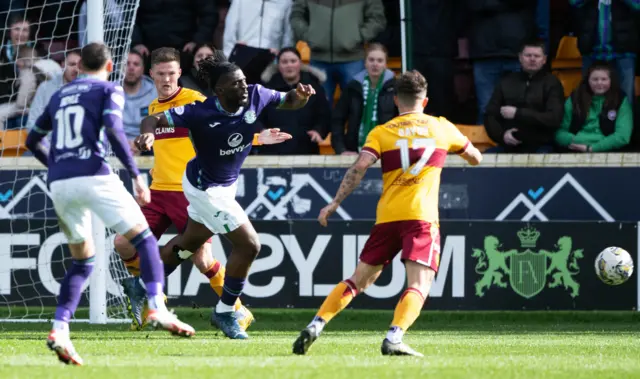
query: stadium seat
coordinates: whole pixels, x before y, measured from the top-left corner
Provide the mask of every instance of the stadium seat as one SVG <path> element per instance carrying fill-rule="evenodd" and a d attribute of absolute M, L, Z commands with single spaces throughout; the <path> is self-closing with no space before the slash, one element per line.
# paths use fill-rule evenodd
<path fill-rule="evenodd" d="M 397 75 L 401 73 L 402 71 L 402 58 L 400 57 L 389 57 L 387 65 L 390 70 L 394 71 Z"/>
<path fill-rule="evenodd" d="M 570 36 L 564 36 L 561 40 L 558 47 L 555 58 L 552 62 L 552 72 L 559 80 L 563 84 L 565 98 L 569 96 L 579 84 L 582 78 L 582 58 L 577 46 L 577 38 Z"/>
<path fill-rule="evenodd" d="M 556 55 L 552 63 L 552 70 L 561 69 L 582 69 L 582 57 L 577 46 L 577 38 L 570 36 L 564 36 L 560 41 Z"/>
<path fill-rule="evenodd" d="M 457 124 L 456 126 L 460 131 L 464 135 L 469 139 L 472 144 L 482 152 L 483 152 L 489 148 L 497 145 L 494 141 L 490 139 L 483 125 L 469 125 Z"/>
<path fill-rule="evenodd" d="M 558 78 L 562 85 L 564 90 L 564 95 L 567 99 L 571 94 L 579 85 L 582 79 L 582 75 L 580 71 L 553 71 L 554 75 Z"/>
<path fill-rule="evenodd" d="M 320 155 L 335 155 L 335 152 L 331 144 L 331 133 L 329 133 L 325 139 L 319 143 L 319 151 Z"/>
<path fill-rule="evenodd" d="M 27 150 L 25 143 L 28 132 L 28 129 L 18 129 L 14 130 L 0 131 L 0 141 L 1 157 L 13 157 L 22 156 Z"/>
<path fill-rule="evenodd" d="M 296 49 L 298 50 L 301 55 L 303 63 L 308 64 L 310 60 L 310 49 L 307 43 L 303 41 L 298 41 L 296 45 Z"/>
<path fill-rule="evenodd" d="M 340 85 L 338 84 L 336 84 L 334 94 L 334 102 L 333 106 L 335 107 L 337 104 L 340 98 L 341 93 L 340 89 Z"/>

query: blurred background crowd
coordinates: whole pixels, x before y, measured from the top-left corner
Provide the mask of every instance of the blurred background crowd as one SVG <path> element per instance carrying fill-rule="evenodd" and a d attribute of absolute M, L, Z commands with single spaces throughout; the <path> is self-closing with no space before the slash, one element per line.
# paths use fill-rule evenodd
<path fill-rule="evenodd" d="M 194 0 L 140 0 L 132 36 L 131 51 L 121 63 L 126 97 L 125 128 L 133 140 L 150 103 L 157 95 L 153 78 L 149 76 L 150 52 L 160 47 L 173 47 L 182 51 L 180 85 L 212 95 L 196 74 L 198 62 L 219 48 L 242 66 L 251 82 L 285 92 L 300 83 L 311 84 L 318 91 L 307 106 L 293 113 L 270 109 L 261 116 L 261 126 L 279 128 L 294 135 L 294 139 L 283 144 L 254 148 L 253 154 L 357 154 L 370 129 L 398 115 L 393 100 L 395 76 L 401 71 L 401 1 L 407 5 L 408 36 L 406 45 L 408 67 L 419 70 L 429 80 L 427 114 L 446 117 L 484 151 L 497 153 L 604 152 L 640 150 L 640 140 L 634 127 L 640 80 L 636 79 L 637 53 L 640 48 L 640 0 Z M 87 1 L 63 0 L 0 0 L 0 25 L 5 25 L 0 56 L 0 130 L 21 130 L 34 123 L 55 90 L 77 77 L 78 49 L 86 41 Z M 103 0 L 113 23 L 125 22 L 112 15 L 126 14 L 129 0 Z"/>

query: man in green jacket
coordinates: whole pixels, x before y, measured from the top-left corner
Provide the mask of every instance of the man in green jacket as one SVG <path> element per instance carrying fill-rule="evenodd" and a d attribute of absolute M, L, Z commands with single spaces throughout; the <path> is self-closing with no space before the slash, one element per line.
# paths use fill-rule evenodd
<path fill-rule="evenodd" d="M 336 79 L 341 89 L 346 88 L 347 84 L 356 74 L 364 69 L 364 44 L 374 39 L 386 26 L 386 20 L 382 0 L 345 0 L 337 2 L 332 0 L 295 0 L 291 12 L 291 25 L 294 36 L 294 41 L 304 41 L 309 45 L 311 52 L 311 65 L 327 72 L 327 79 L 323 85 L 329 100 L 333 99 Z"/>

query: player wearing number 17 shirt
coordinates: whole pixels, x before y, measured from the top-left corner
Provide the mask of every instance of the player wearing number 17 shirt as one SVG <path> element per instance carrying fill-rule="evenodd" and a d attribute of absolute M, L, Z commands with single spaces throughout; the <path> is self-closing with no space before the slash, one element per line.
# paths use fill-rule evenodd
<path fill-rule="evenodd" d="M 124 103 L 123 87 L 106 81 L 113 67 L 109 48 L 100 43 L 92 43 L 83 47 L 81 54 L 81 77 L 64 86 L 53 95 L 45 110 L 29 133 L 26 144 L 38 160 L 48 167 L 48 184 L 60 227 L 67 239 L 73 261 L 62 282 L 52 329 L 47 339 L 47 346 L 55 352 L 60 360 L 68 364 L 82 365 L 82 360 L 75 350 L 69 338 L 69 323 L 79 303 L 84 285 L 93 270 L 94 253 L 91 238 L 91 213 L 95 213 L 107 227 L 124 236 L 139 252 L 141 259 L 141 274 L 149 299 L 149 322 L 175 334 L 188 337 L 195 333 L 192 327 L 178 320 L 174 314 L 168 311 L 164 303 L 164 272 L 157 242 L 135 200 L 127 191 L 118 176 L 113 173 L 105 158 L 104 141 L 105 134 L 118 158 L 134 180 L 134 190 L 137 202 L 143 205 L 150 201 L 150 193 L 133 159 L 123 128 L 122 114 Z M 52 131 L 52 147 L 48 147 L 44 137 Z"/>
<path fill-rule="evenodd" d="M 455 126 L 443 118 L 437 118 L 422 114 L 428 100 L 426 96 L 427 84 L 425 78 L 415 70 L 402 74 L 397 80 L 395 102 L 401 115 L 387 123 L 376 127 L 371 131 L 356 162 L 347 172 L 333 201 L 322 209 L 318 218 L 321 225 L 326 226 L 328 217 L 337 210 L 338 206 L 359 184 L 367 169 L 380 159 L 383 178 L 383 191 L 377 207 L 376 223 L 360 255 L 360 261 L 353 275 L 337 285 L 325 300 L 312 322 L 302 331 L 292 347 L 295 354 L 305 354 L 330 320 L 347 306 L 354 297 L 376 281 L 384 267 L 402 250 L 401 258 L 406 267 L 408 287 L 402 295 L 396 308 L 391 326 L 381 346 L 382 355 L 421 355 L 402 342 L 402 336 L 418 317 L 430 288 L 439 264 L 440 242 L 438 226 L 438 202 L 440 175 L 448 152 L 456 152 L 473 165 L 479 164 L 482 158 L 481 154 Z"/>
<path fill-rule="evenodd" d="M 193 252 L 215 233 L 223 234 L 232 242 L 232 250 L 227 262 L 222 295 L 213 312 L 213 320 L 226 336 L 233 339 L 247 339 L 247 333 L 240 328 L 233 306 L 242 292 L 251 264 L 260 250 L 260 243 L 256 232 L 244 211 L 235 199 L 238 178 L 241 167 L 252 146 L 257 118 L 266 107 L 276 106 L 282 109 L 297 109 L 305 105 L 311 95 L 315 93 L 311 86 L 299 84 L 297 88 L 287 93 L 267 89 L 259 85 L 247 85 L 243 72 L 235 65 L 229 62 L 221 51 L 215 51 L 213 56 L 202 61 L 199 66 L 200 73 L 206 76 L 215 95 L 202 102 L 179 107 L 145 118 L 142 127 L 160 128 L 181 125 L 188 130 L 197 155 L 188 163 L 182 182 L 184 194 L 189 202 L 187 210 L 189 218 L 186 230 L 163 247 L 163 256 L 185 252 Z M 280 143 L 292 137 L 275 129 L 266 129 L 259 134 L 257 143 L 264 144 Z M 141 135 L 139 145 L 143 150 L 148 144 Z"/>

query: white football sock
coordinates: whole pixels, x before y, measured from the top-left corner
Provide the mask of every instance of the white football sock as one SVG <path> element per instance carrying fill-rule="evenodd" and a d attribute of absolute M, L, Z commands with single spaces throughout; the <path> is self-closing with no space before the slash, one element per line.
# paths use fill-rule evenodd
<path fill-rule="evenodd" d="M 234 305 L 229 305 L 225 304 L 220 300 L 217 304 L 215 308 L 215 312 L 218 313 L 226 313 L 233 312 L 234 310 Z"/>
<path fill-rule="evenodd" d="M 154 296 L 150 296 L 148 299 L 148 305 L 150 310 L 167 311 L 167 310 L 164 299 L 164 295 L 165 294 L 161 293 L 159 294 Z"/>
<path fill-rule="evenodd" d="M 390 328 L 388 332 L 386 337 L 390 342 L 394 344 L 401 343 L 403 338 L 404 332 L 400 327 L 395 326 Z"/>
<path fill-rule="evenodd" d="M 321 333 L 326 323 L 323 319 L 317 316 L 307 325 L 308 328 L 315 327 L 316 335 L 317 336 Z"/>
<path fill-rule="evenodd" d="M 68 334 L 69 332 L 69 326 L 67 322 L 58 320 L 54 320 L 52 329 L 58 332 L 60 332 Z"/>

